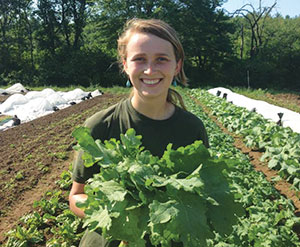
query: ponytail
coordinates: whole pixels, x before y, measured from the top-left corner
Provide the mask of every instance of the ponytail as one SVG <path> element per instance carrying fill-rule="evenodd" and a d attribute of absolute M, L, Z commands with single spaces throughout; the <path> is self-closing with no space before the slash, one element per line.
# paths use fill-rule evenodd
<path fill-rule="evenodd" d="M 187 109 L 185 105 L 182 97 L 176 90 L 169 88 L 167 97 L 167 101 L 175 105 L 178 105 L 179 102 L 179 104 L 183 109 L 187 111 Z"/>

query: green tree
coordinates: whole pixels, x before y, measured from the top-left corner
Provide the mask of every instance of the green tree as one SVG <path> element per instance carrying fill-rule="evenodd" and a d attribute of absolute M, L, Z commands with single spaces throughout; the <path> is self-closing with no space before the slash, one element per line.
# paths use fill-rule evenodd
<path fill-rule="evenodd" d="M 86 24 L 86 20 L 89 12 L 89 6 L 92 5 L 85 0 L 39 0 L 37 4 L 36 17 L 40 25 L 38 30 L 36 31 L 35 36 L 38 41 L 39 67 L 39 71 L 38 71 L 40 79 L 52 84 L 75 84 L 88 85 L 90 81 L 84 72 L 89 63 L 85 64 L 82 61 L 86 61 L 84 51 L 80 50 L 83 45 L 83 31 Z"/>
<path fill-rule="evenodd" d="M 187 58 L 187 72 L 191 79 L 190 84 L 196 86 L 209 81 L 210 83 L 216 81 L 223 80 L 222 69 L 225 64 L 230 57 L 232 50 L 232 46 L 230 41 L 229 34 L 234 31 L 233 26 L 228 22 L 229 18 L 221 10 L 217 10 L 217 7 L 220 6 L 222 1 L 205 1 L 187 0 L 182 2 L 177 12 L 176 18 L 173 22 L 180 34 Z"/>
<path fill-rule="evenodd" d="M 32 12 L 32 0 L 25 0 L 9 1 L 5 0 L 0 2 L 0 28 L 1 32 L 0 41 L 0 80 L 5 83 L 18 82 L 22 82 L 24 83 L 30 81 L 32 77 L 32 72 L 34 69 L 34 60 L 33 53 L 34 47 L 32 34 L 33 34 L 32 26 L 30 21 Z"/>
<path fill-rule="evenodd" d="M 298 72 L 300 65 L 300 18 L 284 18 L 279 15 L 267 22 L 266 28 L 264 45 L 261 49 L 259 56 L 260 61 L 264 64 L 267 64 L 267 70 L 263 72 L 268 76 L 266 79 L 269 86 L 275 86 L 283 88 L 300 89 L 300 77 Z"/>

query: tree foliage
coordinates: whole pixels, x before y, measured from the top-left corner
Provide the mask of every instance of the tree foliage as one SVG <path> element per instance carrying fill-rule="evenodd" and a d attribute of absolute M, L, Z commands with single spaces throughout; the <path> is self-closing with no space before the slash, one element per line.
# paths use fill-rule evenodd
<path fill-rule="evenodd" d="M 247 85 L 246 74 L 250 75 L 250 87 L 270 87 L 274 85 L 287 88 L 299 88 L 299 76 L 297 72 L 300 62 L 299 40 L 300 34 L 299 26 L 300 18 L 283 17 L 279 15 L 271 16 L 271 11 L 276 4 L 256 8 L 248 3 L 243 6 L 232 15 L 226 14 L 222 8 L 223 0 L 125 0 L 18 0 L 14 1 L 2 0 L 0 4 L 0 84 L 5 84 L 19 82 L 30 85 L 60 85 L 79 84 L 85 86 L 92 84 L 98 84 L 102 86 L 123 85 L 127 78 L 119 73 L 116 50 L 118 37 L 126 21 L 132 18 L 156 18 L 164 20 L 176 29 L 185 49 L 186 58 L 185 69 L 191 86 L 228 84 L 235 85 Z"/>

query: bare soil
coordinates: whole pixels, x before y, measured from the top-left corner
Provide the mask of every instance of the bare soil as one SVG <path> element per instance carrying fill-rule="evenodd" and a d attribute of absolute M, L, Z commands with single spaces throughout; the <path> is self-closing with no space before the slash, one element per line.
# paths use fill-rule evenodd
<path fill-rule="evenodd" d="M 126 97 L 126 95 L 104 94 L 104 95 L 96 97 L 45 116 L 4 131 L 0 132 L 0 237 L 0 245 L 5 242 L 5 234 L 18 223 L 19 218 L 32 210 L 33 202 L 42 198 L 45 192 L 57 188 L 55 181 L 59 180 L 61 174 L 64 170 L 68 170 L 70 163 L 72 162 L 74 139 L 71 134 L 75 127 L 82 124 L 86 118 L 98 111 L 104 109 Z M 276 174 L 258 161 L 261 153 L 247 148 L 239 137 L 235 137 L 236 141 L 235 145 L 251 157 L 252 163 L 256 170 L 263 172 L 270 181 Z M 278 191 L 288 198 L 292 199 L 296 207 L 296 214 L 300 212 L 300 202 L 294 191 L 290 190 L 290 184 L 284 181 L 279 181 L 274 184 Z M 0 96 L 0 102 L 3 102 L 8 96 Z M 293 99 L 298 102 L 298 98 L 290 95 L 289 99 Z M 219 124 L 224 132 L 228 131 Z"/>
<path fill-rule="evenodd" d="M 291 94 L 285 93 L 275 94 L 266 93 L 266 97 L 270 99 L 274 100 L 274 102 L 279 102 L 292 103 L 292 104 L 300 106 L 300 94 Z"/>
<path fill-rule="evenodd" d="M 0 229 L 0 246 L 5 238 L 5 233 L 17 224 L 20 217 L 32 210 L 33 202 L 41 199 L 45 192 L 56 188 L 55 181 L 59 180 L 61 174 L 64 170 L 68 170 L 69 166 L 72 161 L 73 151 L 72 147 L 75 143 L 71 134 L 75 127 L 82 124 L 87 118 L 96 112 L 120 101 L 126 95 L 120 95 L 104 94 L 45 116 L 9 129 L 5 131 L 0 132 Z"/>

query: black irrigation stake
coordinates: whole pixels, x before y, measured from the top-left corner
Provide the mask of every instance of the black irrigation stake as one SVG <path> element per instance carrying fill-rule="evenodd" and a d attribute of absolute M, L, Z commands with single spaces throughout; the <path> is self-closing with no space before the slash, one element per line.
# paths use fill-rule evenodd
<path fill-rule="evenodd" d="M 278 113 L 277 113 L 279 117 L 279 122 L 278 120 L 277 125 L 282 126 L 282 118 L 284 114 L 285 113 L 280 113 L 282 112 Z"/>

